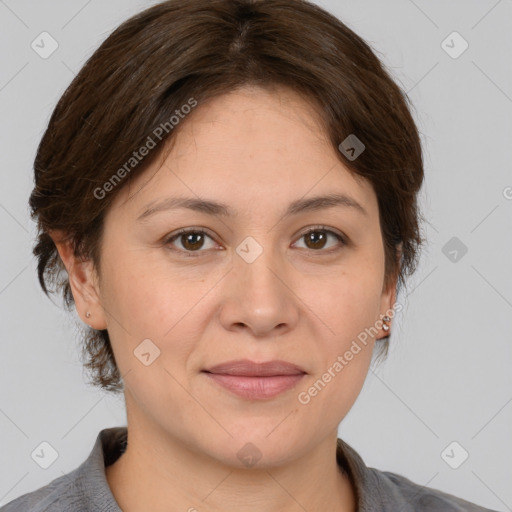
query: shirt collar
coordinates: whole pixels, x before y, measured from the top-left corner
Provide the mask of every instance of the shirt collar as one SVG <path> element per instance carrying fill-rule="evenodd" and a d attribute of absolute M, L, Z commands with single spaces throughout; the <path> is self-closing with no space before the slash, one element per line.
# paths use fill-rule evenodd
<path fill-rule="evenodd" d="M 79 481 L 84 494 L 87 498 L 87 503 L 82 504 L 86 507 L 85 512 L 122 512 L 113 495 L 108 483 L 106 476 L 105 467 L 113 463 L 123 452 L 126 446 L 127 434 L 127 427 L 112 427 L 100 431 L 93 448 L 88 457 L 77 470 L 77 481 Z"/>
<path fill-rule="evenodd" d="M 414 512 L 413 508 L 404 499 L 393 482 L 386 477 L 385 473 L 374 468 L 367 467 L 360 455 L 348 444 L 338 437 L 337 442 L 337 459 L 338 463 L 349 475 L 356 493 L 357 512 L 373 512 L 377 510 L 380 512 Z"/>
<path fill-rule="evenodd" d="M 105 467 L 113 463 L 119 458 L 126 448 L 127 442 L 127 427 L 112 427 L 100 431 L 90 455 L 77 470 L 78 475 L 85 494 L 88 498 L 86 512 L 122 512 L 113 495 L 106 479 Z M 395 486 L 378 470 L 367 467 L 361 457 L 350 445 L 338 438 L 337 442 L 336 455 L 338 463 L 348 475 L 355 490 L 357 506 L 357 512 L 372 512 L 376 510 L 383 512 L 396 512 L 400 506 L 400 512 L 414 512 L 399 494 Z"/>

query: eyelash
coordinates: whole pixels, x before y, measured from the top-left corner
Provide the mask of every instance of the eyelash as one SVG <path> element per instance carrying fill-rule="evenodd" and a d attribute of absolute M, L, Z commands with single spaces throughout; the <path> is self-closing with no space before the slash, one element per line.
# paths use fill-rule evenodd
<path fill-rule="evenodd" d="M 176 239 L 185 234 L 203 234 L 212 239 L 214 238 L 209 233 L 202 229 L 198 228 L 183 228 L 167 237 L 164 242 L 165 245 L 170 246 Z M 310 228 L 299 236 L 297 240 L 299 240 L 313 232 L 317 232 L 321 231 L 334 236 L 343 246 L 348 245 L 345 237 L 333 231 L 325 226 L 318 225 Z M 197 257 L 205 250 L 189 251 L 170 247 L 170 250 L 184 254 L 188 257 Z M 320 249 L 317 250 L 313 249 L 305 249 L 312 253 L 319 253 L 323 252 L 329 254 L 340 249 L 341 248 L 331 248 L 326 250 Z"/>

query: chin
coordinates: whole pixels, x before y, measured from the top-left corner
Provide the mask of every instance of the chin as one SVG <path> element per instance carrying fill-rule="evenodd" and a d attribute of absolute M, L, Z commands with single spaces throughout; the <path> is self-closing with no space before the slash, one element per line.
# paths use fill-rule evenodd
<path fill-rule="evenodd" d="M 239 468 L 258 468 L 262 469 L 274 467 L 284 464 L 292 458 L 296 456 L 297 450 L 301 448 L 302 435 L 293 436 L 288 433 L 278 432 L 276 428 L 277 422 L 272 422 L 271 426 L 266 424 L 254 425 L 245 425 L 243 429 L 237 430 L 228 429 L 232 436 L 223 435 L 221 441 L 217 436 L 213 445 L 209 447 L 209 451 L 212 456 L 227 465 Z"/>

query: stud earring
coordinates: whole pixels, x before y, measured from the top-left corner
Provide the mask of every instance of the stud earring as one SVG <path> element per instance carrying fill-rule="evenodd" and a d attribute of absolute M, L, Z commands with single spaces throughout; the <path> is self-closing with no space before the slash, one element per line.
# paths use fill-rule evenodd
<path fill-rule="evenodd" d="M 383 323 L 382 327 L 384 331 L 388 332 L 390 330 L 390 326 L 388 325 L 387 325 L 391 320 L 391 318 L 389 316 L 385 315 L 382 319 L 384 323 Z"/>
<path fill-rule="evenodd" d="M 88 311 L 87 311 L 85 316 L 87 317 L 85 318 L 90 318 L 91 317 L 91 313 Z"/>

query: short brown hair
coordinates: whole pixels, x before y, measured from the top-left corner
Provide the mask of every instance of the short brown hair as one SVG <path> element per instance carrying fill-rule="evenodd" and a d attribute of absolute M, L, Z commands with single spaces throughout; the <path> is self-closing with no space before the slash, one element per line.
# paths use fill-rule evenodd
<path fill-rule="evenodd" d="M 285 85 L 316 105 L 329 139 L 344 165 L 356 176 L 364 177 L 372 184 L 377 196 L 385 250 L 386 281 L 398 276 L 398 291 L 416 268 L 421 242 L 417 196 L 423 180 L 422 150 L 417 128 L 409 110 L 409 98 L 396 84 L 368 44 L 338 19 L 319 7 L 304 0 L 168 0 L 139 13 L 119 26 L 91 56 L 59 100 L 40 143 L 34 163 L 35 185 L 29 202 L 33 219 L 38 221 L 38 234 L 34 252 L 38 260 L 38 277 L 45 294 L 61 291 L 67 308 L 72 309 L 74 302 L 67 275 L 49 231 L 62 230 L 73 244 L 75 255 L 90 258 L 98 269 L 104 215 L 116 194 L 155 160 L 160 151 L 153 151 L 99 201 L 95 193 L 129 160 L 134 150 L 141 147 L 156 127 L 168 122 L 173 113 L 193 97 L 200 103 L 246 84 L 264 86 Z M 120 392 L 123 388 L 107 331 L 87 328 L 84 333 L 83 353 L 92 376 L 91 383 L 109 391 Z M 354 161 L 338 150 L 339 145 L 352 133 L 365 144 L 365 151 Z M 175 133 L 169 129 L 158 142 L 161 147 Z"/>

